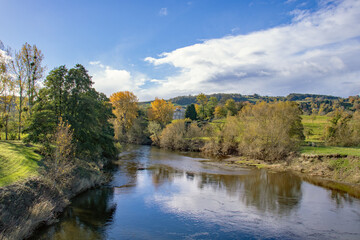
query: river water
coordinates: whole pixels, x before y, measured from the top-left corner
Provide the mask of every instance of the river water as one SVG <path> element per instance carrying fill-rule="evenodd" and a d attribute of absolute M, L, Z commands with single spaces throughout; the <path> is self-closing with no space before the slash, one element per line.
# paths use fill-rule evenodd
<path fill-rule="evenodd" d="M 175 153 L 147 146 L 133 146 L 127 151 L 122 153 L 117 165 L 112 182 L 100 188 L 90 190 L 73 199 L 72 203 L 62 215 L 58 223 L 40 230 L 35 234 L 34 239 L 228 239 L 360 239 L 360 200 L 338 192 L 319 187 L 303 181 L 298 177 L 290 173 L 274 173 L 264 170 L 251 170 L 235 171 L 225 170 L 202 163 L 202 158 L 195 154 Z"/>

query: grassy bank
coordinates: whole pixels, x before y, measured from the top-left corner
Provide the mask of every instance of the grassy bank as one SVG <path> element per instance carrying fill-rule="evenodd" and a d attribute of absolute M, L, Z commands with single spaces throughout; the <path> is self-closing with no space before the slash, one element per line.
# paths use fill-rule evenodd
<path fill-rule="evenodd" d="M 325 146 L 312 147 L 310 146 L 303 146 L 301 149 L 300 153 L 302 154 L 309 155 L 337 155 L 335 154 L 350 156 L 355 156 L 360 157 L 360 148 L 341 147 Z"/>
<path fill-rule="evenodd" d="M 42 156 L 37 153 L 39 146 L 28 147 L 20 142 L 8 142 L 0 141 L 0 160 L 1 174 L 0 183 L 2 184 L 0 188 L 0 239 L 22 239 L 28 237 L 34 229 L 43 224 L 50 224 L 54 222 L 59 212 L 70 203 L 70 199 L 79 193 L 90 188 L 108 181 L 97 165 L 78 159 L 63 172 L 59 175 L 59 179 L 55 182 L 53 176 L 49 176 L 49 170 L 46 163 L 42 160 Z"/>
<path fill-rule="evenodd" d="M 38 170 L 41 163 L 42 156 L 35 152 L 40 148 L 37 146 L 26 147 L 22 142 L 18 141 L 0 141 L 0 187 L 31 177 L 37 176 L 39 175 Z"/>

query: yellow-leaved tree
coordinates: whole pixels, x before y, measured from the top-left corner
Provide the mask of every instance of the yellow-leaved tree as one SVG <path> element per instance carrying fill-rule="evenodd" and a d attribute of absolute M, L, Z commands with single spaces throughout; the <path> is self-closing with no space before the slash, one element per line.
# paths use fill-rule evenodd
<path fill-rule="evenodd" d="M 122 91 L 114 93 L 110 96 L 110 101 L 113 106 L 113 114 L 117 117 L 114 119 L 115 139 L 117 140 L 121 140 L 121 136 L 125 136 L 127 130 L 130 129 L 134 121 L 138 115 L 138 99 L 132 92 L 126 91 Z"/>
<path fill-rule="evenodd" d="M 151 104 L 151 106 L 148 111 L 148 117 L 150 121 L 155 121 L 157 122 L 163 127 L 172 120 L 175 107 L 169 100 L 168 102 L 163 99 L 155 98 L 155 99 Z"/>

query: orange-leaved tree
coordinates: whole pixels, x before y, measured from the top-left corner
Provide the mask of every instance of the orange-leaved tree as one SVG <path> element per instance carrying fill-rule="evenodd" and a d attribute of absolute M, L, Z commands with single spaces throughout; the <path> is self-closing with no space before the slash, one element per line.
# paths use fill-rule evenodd
<path fill-rule="evenodd" d="M 155 98 L 155 99 L 151 104 L 151 106 L 148 111 L 148 116 L 150 121 L 155 121 L 157 122 L 163 127 L 172 120 L 175 107 L 169 100 L 168 102 L 163 99 Z"/>
<path fill-rule="evenodd" d="M 115 139 L 120 140 L 120 135 L 124 136 L 126 132 L 132 125 L 134 121 L 138 115 L 138 99 L 132 92 L 126 91 L 122 91 L 114 93 L 110 96 L 110 101 L 113 106 L 113 113 L 116 117 L 114 120 L 115 135 Z"/>

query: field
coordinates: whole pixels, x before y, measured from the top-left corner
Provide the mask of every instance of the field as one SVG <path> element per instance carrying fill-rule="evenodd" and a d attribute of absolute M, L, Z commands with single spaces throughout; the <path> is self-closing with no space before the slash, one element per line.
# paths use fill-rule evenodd
<path fill-rule="evenodd" d="M 301 149 L 301 153 L 305 154 L 318 155 L 328 155 L 339 154 L 343 155 L 356 156 L 360 157 L 360 148 L 341 147 L 323 146 L 312 147 L 310 146 L 303 146 Z"/>
<path fill-rule="evenodd" d="M 22 142 L 18 141 L 0 141 L 0 187 L 7 185 L 19 180 L 38 175 L 38 168 L 42 157 L 38 154 L 33 152 L 39 148 L 35 146 L 30 147 L 26 147 Z"/>
<path fill-rule="evenodd" d="M 302 115 L 302 122 L 304 126 L 304 133 L 306 137 L 305 141 L 308 142 L 312 142 L 319 143 L 324 141 L 323 138 L 324 131 L 328 122 L 329 117 L 325 116 L 316 116 Z"/>

